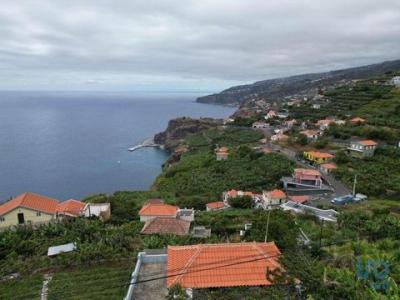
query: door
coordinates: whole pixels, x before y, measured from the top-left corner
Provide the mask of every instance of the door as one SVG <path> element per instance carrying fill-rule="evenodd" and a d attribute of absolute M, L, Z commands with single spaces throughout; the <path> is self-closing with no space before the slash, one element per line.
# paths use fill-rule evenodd
<path fill-rule="evenodd" d="M 24 224 L 24 214 L 22 213 L 18 213 L 18 224 Z"/>

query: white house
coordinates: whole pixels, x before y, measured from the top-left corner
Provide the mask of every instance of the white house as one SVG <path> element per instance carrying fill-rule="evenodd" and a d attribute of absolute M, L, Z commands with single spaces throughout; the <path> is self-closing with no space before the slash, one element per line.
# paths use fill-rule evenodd
<path fill-rule="evenodd" d="M 275 142 L 279 142 L 281 141 L 283 142 L 288 140 L 289 138 L 289 136 L 282 133 L 279 133 L 271 136 L 271 141 Z"/>
<path fill-rule="evenodd" d="M 348 147 L 348 150 L 350 150 L 350 153 L 356 156 L 366 157 L 367 156 L 373 156 L 376 148 L 378 144 L 375 141 L 371 140 L 364 140 L 360 141 L 353 141 L 350 143 L 350 147 Z"/>
<path fill-rule="evenodd" d="M 317 103 L 314 103 L 312 106 L 313 109 L 320 109 L 321 108 L 321 104 Z"/>
<path fill-rule="evenodd" d="M 108 220 L 110 218 L 111 214 L 111 210 L 110 203 L 89 203 L 85 206 L 83 214 L 87 217 L 94 216 L 98 217 L 104 221 Z"/>
<path fill-rule="evenodd" d="M 268 208 L 272 206 L 276 206 L 286 202 L 286 195 L 283 191 L 278 189 L 275 189 L 271 191 L 263 191 L 263 195 L 262 196 L 264 203 L 265 207 Z"/>
<path fill-rule="evenodd" d="M 315 130 L 304 130 L 299 132 L 307 137 L 307 139 L 312 140 L 317 140 L 319 137 L 321 133 L 322 132 Z"/>
<path fill-rule="evenodd" d="M 288 118 L 289 114 L 287 111 L 280 111 L 277 113 L 277 117 L 283 119 Z"/>
<path fill-rule="evenodd" d="M 264 122 L 262 122 L 256 121 L 258 122 L 254 122 L 252 125 L 252 127 L 256 129 L 261 128 L 268 128 L 268 124 Z"/>
<path fill-rule="evenodd" d="M 392 78 L 391 83 L 397 87 L 400 87 L 400 76 L 396 76 Z"/>

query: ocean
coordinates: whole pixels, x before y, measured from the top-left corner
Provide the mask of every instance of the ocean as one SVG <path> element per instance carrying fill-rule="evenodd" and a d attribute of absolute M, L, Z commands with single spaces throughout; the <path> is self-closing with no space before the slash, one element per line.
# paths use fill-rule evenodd
<path fill-rule="evenodd" d="M 194 99 L 202 94 L 186 93 L 149 93 L 127 92 L 0 92 L 0 202 L 27 191 L 38 193 L 61 200 L 73 198 L 78 199 L 96 193 L 110 193 L 120 190 L 147 190 L 161 170 L 161 166 L 168 157 L 168 153 L 156 148 L 145 148 L 129 153 L 127 149 L 138 144 L 157 133 L 165 129 L 169 120 L 179 116 L 224 118 L 233 113 L 235 108 L 195 103 Z"/>

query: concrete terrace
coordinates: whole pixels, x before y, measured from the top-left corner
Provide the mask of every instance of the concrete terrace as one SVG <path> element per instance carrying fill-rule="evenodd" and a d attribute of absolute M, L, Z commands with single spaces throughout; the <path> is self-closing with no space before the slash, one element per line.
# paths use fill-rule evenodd
<path fill-rule="evenodd" d="M 140 281 L 147 280 L 159 277 L 166 276 L 166 263 L 145 263 L 141 266 L 138 278 L 139 283 L 137 283 L 133 292 L 133 299 L 138 300 L 146 300 L 150 299 L 155 300 L 164 300 L 168 293 L 166 286 L 166 278 L 140 283 Z"/>
<path fill-rule="evenodd" d="M 135 268 L 131 276 L 131 282 L 124 300 L 164 300 L 168 294 L 166 278 L 166 269 L 167 257 L 166 252 L 163 248 L 159 250 L 148 250 L 139 253 Z"/>
<path fill-rule="evenodd" d="M 332 209 L 329 209 L 325 210 L 314 207 L 296 203 L 292 201 L 289 201 L 281 205 L 282 210 L 287 210 L 292 211 L 296 213 L 300 213 L 305 214 L 309 213 L 314 215 L 319 219 L 324 221 L 333 222 L 337 222 L 337 218 L 338 212 Z"/>

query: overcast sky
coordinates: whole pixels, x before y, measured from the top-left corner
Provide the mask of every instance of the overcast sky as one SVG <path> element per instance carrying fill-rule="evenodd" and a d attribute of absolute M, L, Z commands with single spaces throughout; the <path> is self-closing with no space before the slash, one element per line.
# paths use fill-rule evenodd
<path fill-rule="evenodd" d="M 75 0 L 2 0 L 0 8 L 0 89 L 24 89 L 167 90 L 187 90 L 216 91 L 233 85 L 271 78 L 308 72 L 316 72 L 361 65 L 400 58 L 400 0 L 390 0 L 203 0 L 135 1 Z"/>

